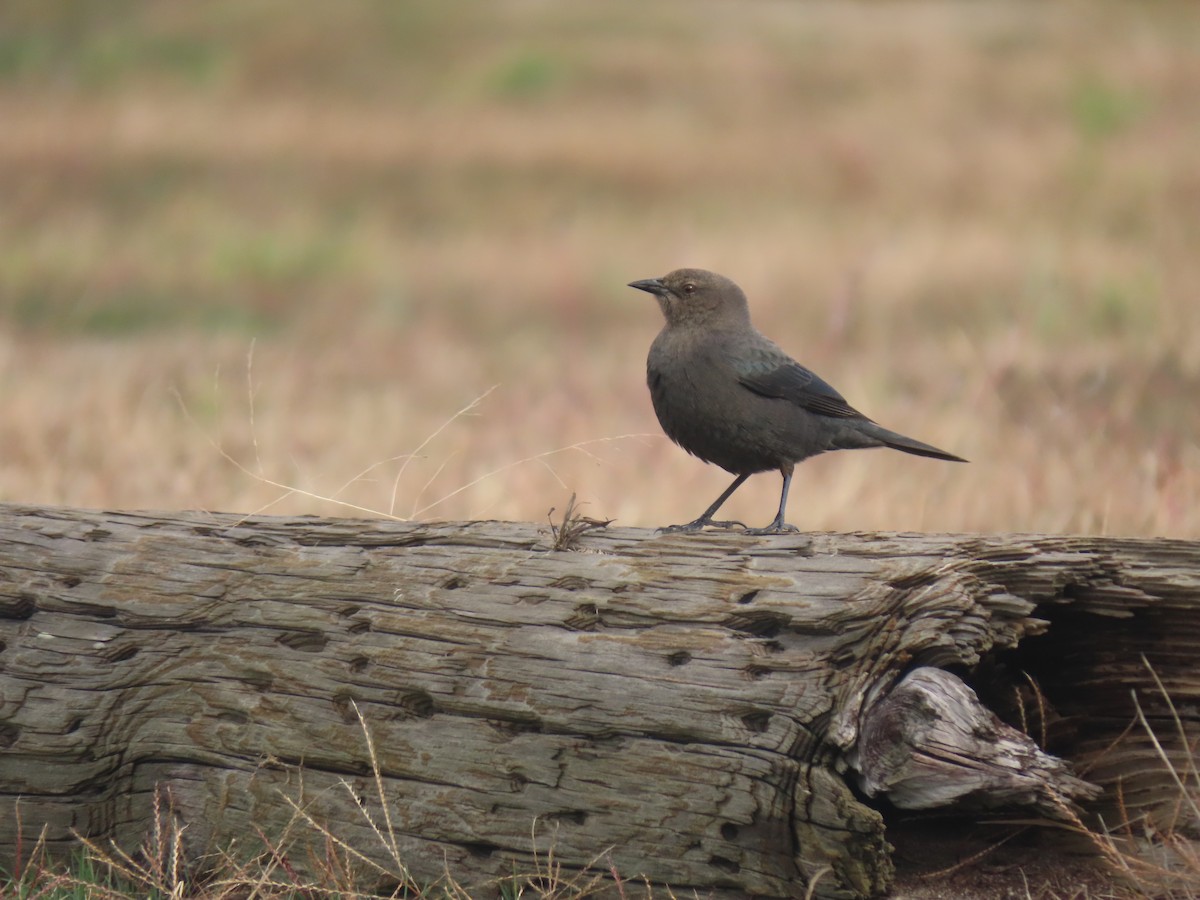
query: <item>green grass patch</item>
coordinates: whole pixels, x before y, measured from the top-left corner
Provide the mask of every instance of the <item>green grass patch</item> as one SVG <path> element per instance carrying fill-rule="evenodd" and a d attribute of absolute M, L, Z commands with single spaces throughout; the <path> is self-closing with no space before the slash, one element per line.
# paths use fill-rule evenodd
<path fill-rule="evenodd" d="M 131 290 L 102 297 L 76 298 L 63 294 L 28 293 L 12 298 L 0 312 L 17 329 L 31 332 L 108 337 L 131 337 L 168 330 L 191 330 L 212 333 L 232 333 L 253 336 L 277 332 L 282 325 L 281 317 L 253 304 Z"/>
<path fill-rule="evenodd" d="M 1078 81 L 1070 96 L 1070 114 L 1077 133 L 1087 141 L 1101 141 L 1124 133 L 1134 125 L 1145 109 L 1145 102 L 1130 88 L 1115 84 L 1107 79 L 1091 73 Z"/>
<path fill-rule="evenodd" d="M 527 50 L 507 59 L 490 73 L 489 84 L 491 91 L 498 96 L 510 99 L 529 99 L 543 96 L 564 85 L 569 77 L 566 65 L 561 59 L 539 50 Z"/>

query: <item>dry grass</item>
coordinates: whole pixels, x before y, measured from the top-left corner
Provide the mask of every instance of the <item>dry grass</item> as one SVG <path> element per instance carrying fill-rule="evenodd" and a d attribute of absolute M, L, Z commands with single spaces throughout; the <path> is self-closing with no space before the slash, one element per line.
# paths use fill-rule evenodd
<path fill-rule="evenodd" d="M 344 514 L 343 508 L 283 492 L 229 464 L 211 442 L 268 480 L 402 517 L 537 519 L 574 491 L 597 516 L 652 526 L 689 519 L 728 482 L 725 473 L 691 460 L 660 436 L 642 383 L 643 354 L 659 324 L 657 311 L 623 283 L 686 264 L 717 268 L 744 283 L 761 326 L 878 420 L 973 459 L 961 468 L 884 453 L 840 454 L 806 463 L 795 486 L 791 520 L 811 529 L 1021 530 L 1200 536 L 1200 168 L 1199 9 L 1193 4 L 1064 4 L 656 4 L 360 4 L 350 8 L 222 1 L 202 5 L 126 2 L 116 17 L 102 4 L 6 3 L 0 21 L 0 328 L 0 497 L 6 500 L 114 507 L 188 507 Z M 730 503 L 730 517 L 767 521 L 779 486 L 770 475 L 755 479 Z M 496 384 L 486 401 L 424 444 L 448 416 Z M 252 387 L 245 358 L 256 339 Z"/>

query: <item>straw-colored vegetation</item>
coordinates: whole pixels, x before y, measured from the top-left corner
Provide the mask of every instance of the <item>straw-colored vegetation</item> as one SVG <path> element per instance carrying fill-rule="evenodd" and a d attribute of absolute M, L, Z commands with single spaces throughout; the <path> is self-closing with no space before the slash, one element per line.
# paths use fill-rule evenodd
<path fill-rule="evenodd" d="M 805 528 L 1069 531 L 1200 536 L 1200 105 L 1200 12 L 1191 4 L 891 4 L 881 7 L 779 3 L 429 4 L 147 3 L 26 3 L 0 9 L 0 265 L 0 496 L 7 500 L 113 507 L 203 508 L 341 514 L 344 508 L 281 492 L 253 475 L 397 516 L 541 519 L 575 491 L 588 514 L 644 526 L 688 520 L 729 481 L 662 438 L 643 387 L 643 355 L 660 322 L 656 308 L 624 282 L 688 264 L 724 271 L 748 289 L 760 326 L 877 420 L 973 459 L 968 468 L 877 452 L 820 457 L 798 470 L 790 519 Z M 737 494 L 728 513 L 761 525 L 771 516 L 779 479 L 763 474 Z M 469 416 L 446 420 L 496 385 Z"/>
<path fill-rule="evenodd" d="M 643 355 L 660 323 L 655 305 L 623 284 L 686 264 L 716 269 L 743 283 L 761 327 L 880 422 L 973 459 L 959 467 L 879 451 L 828 455 L 798 469 L 789 518 L 803 528 L 1076 532 L 1200 537 L 1200 12 L 1196 3 L 719 3 L 360 2 L 14 2 L 0 4 L 0 499 L 47 504 L 356 514 L 315 495 L 402 517 L 543 519 L 576 493 L 583 515 L 647 526 L 690 520 L 729 482 L 725 473 L 687 457 L 660 435 L 643 383 Z M 754 478 L 727 506 L 728 516 L 763 525 L 775 508 L 778 478 Z"/>

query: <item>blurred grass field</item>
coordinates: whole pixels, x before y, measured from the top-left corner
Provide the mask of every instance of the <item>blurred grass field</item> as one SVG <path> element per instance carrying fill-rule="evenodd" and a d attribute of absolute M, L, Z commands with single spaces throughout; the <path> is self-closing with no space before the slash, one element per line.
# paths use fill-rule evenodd
<path fill-rule="evenodd" d="M 804 529 L 1082 532 L 1200 537 L 1200 4 L 681 2 L 382 2 L 13 2 L 0 6 L 0 499 L 33 503 L 353 515 L 351 509 L 279 489 L 269 481 L 399 517 L 541 519 L 577 491 L 586 514 L 649 527 L 693 519 L 731 479 L 669 444 L 657 427 L 644 384 L 644 355 L 661 322 L 656 305 L 624 283 L 689 264 L 718 270 L 743 284 L 759 326 L 879 422 L 972 459 L 956 467 L 882 451 L 825 455 L 798 468 L 788 518 Z M 728 504 L 729 515 L 764 525 L 773 515 L 780 479 L 757 476 Z"/>

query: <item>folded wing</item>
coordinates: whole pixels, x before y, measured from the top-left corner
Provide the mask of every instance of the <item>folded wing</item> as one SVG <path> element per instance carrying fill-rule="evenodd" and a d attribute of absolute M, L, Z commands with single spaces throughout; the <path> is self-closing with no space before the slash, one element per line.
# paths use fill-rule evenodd
<path fill-rule="evenodd" d="M 868 419 L 848 404 L 842 396 L 830 385 L 810 370 L 790 360 L 785 363 L 744 367 L 739 373 L 739 382 L 751 391 L 762 396 L 788 401 L 812 413 L 837 418 Z"/>

